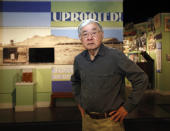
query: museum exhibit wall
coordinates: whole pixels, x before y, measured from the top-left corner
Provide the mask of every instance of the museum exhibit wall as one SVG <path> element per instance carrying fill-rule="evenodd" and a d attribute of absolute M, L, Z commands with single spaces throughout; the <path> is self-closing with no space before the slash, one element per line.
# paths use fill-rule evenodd
<path fill-rule="evenodd" d="M 101 23 L 104 28 L 104 43 L 108 46 L 114 47 L 122 49 L 123 33 L 123 0 L 87 0 L 83 1 L 79 0 L 35 0 L 37 1 L 29 0 L 2 0 L 0 3 L 0 108 L 11 108 L 15 107 L 18 99 L 17 94 L 20 84 L 27 83 L 33 83 L 33 92 L 34 96 L 33 103 L 36 107 L 48 107 L 50 104 L 50 97 L 53 92 L 71 92 L 70 81 L 70 77 L 72 73 L 72 66 L 74 57 L 84 49 L 81 44 L 78 38 L 77 27 L 81 21 L 89 18 L 97 20 Z M 25 75 L 29 72 L 31 76 Z"/>
<path fill-rule="evenodd" d="M 149 55 L 154 61 L 153 83 L 152 89 L 153 89 L 162 96 L 165 96 L 160 98 L 166 99 L 164 100 L 157 100 L 163 102 L 161 101 L 167 102 L 167 100 L 166 100 L 170 94 L 169 76 L 170 72 L 170 36 L 170 13 L 158 13 L 147 21 L 136 24 L 131 23 L 124 28 L 124 34 L 125 52 L 127 55 L 130 54 L 139 54 L 143 51 L 146 51 Z M 145 62 L 145 60 L 140 58 L 141 57 L 130 57 L 136 62 Z M 170 104 L 168 103 L 163 103 L 166 104 Z"/>
<path fill-rule="evenodd" d="M 155 60 L 155 81 L 156 89 L 166 94 L 170 94 L 169 76 L 170 72 L 170 37 L 170 13 L 159 13 L 153 17 L 153 19 L 155 22 L 155 34 L 156 46 L 156 50 L 154 51 L 155 50 L 150 51 L 150 52 Z"/>

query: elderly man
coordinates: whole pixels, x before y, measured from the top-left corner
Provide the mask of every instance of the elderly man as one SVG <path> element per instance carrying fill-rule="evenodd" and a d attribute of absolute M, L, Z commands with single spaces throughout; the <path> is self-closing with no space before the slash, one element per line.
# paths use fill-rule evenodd
<path fill-rule="evenodd" d="M 145 73 L 133 62 L 129 59 L 119 50 L 107 47 L 102 44 L 102 41 L 104 37 L 104 32 L 101 25 L 96 21 L 91 19 L 82 22 L 78 28 L 79 37 L 83 45 L 86 50 L 82 52 L 75 57 L 74 66 L 74 71 L 71 77 L 72 87 L 73 93 L 78 104 L 82 117 L 82 125 L 83 131 L 124 131 L 123 123 L 122 122 L 129 112 L 133 110 L 140 100 L 145 90 L 148 85 L 148 79 Z M 133 89 L 127 100 L 125 98 L 125 76 L 131 82 Z"/>

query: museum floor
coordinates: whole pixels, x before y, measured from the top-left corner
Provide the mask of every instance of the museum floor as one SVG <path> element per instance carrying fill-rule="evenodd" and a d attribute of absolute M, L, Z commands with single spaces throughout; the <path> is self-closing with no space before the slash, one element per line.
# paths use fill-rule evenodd
<path fill-rule="evenodd" d="M 41 108 L 37 108 L 35 111 L 31 112 L 15 112 L 14 110 L 10 109 L 1 109 L 0 112 L 0 130 L 4 129 L 6 130 L 10 129 L 15 130 L 13 129 L 20 130 L 34 130 L 45 129 L 59 131 L 81 131 L 81 116 L 76 106 L 71 106 L 67 107 L 65 106 L 63 107 Z M 127 131 L 165 131 L 170 130 L 170 105 L 168 104 L 155 104 L 155 93 L 149 92 L 150 93 L 146 93 L 137 108 L 128 115 L 124 122 L 125 127 Z M 164 102 L 165 100 L 166 99 L 162 99 Z M 159 101 L 161 101 L 161 100 L 160 98 Z"/>

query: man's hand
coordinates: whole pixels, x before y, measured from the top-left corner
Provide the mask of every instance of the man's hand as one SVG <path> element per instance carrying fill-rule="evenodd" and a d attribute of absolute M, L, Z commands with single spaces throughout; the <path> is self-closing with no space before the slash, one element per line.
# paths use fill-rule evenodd
<path fill-rule="evenodd" d="M 81 116 L 84 117 L 85 112 L 83 108 L 79 105 L 78 106 L 78 107 L 81 113 Z"/>
<path fill-rule="evenodd" d="M 124 119 L 127 115 L 128 113 L 124 107 L 122 105 L 117 111 L 113 111 L 108 114 L 112 116 L 111 117 L 110 119 L 115 121 L 116 122 L 120 121 L 122 123 Z"/>

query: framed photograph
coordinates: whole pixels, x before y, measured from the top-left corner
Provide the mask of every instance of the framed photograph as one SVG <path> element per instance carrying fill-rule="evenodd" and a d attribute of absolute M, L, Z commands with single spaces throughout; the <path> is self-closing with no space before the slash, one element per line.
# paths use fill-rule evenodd
<path fill-rule="evenodd" d="M 154 25 L 156 29 L 160 27 L 161 25 L 160 14 L 157 14 L 154 18 Z"/>
<path fill-rule="evenodd" d="M 27 61 L 27 49 L 23 47 L 6 47 L 4 48 L 3 49 L 3 63 L 26 63 Z"/>
<path fill-rule="evenodd" d="M 165 31 L 170 31 L 170 16 L 165 16 Z"/>

